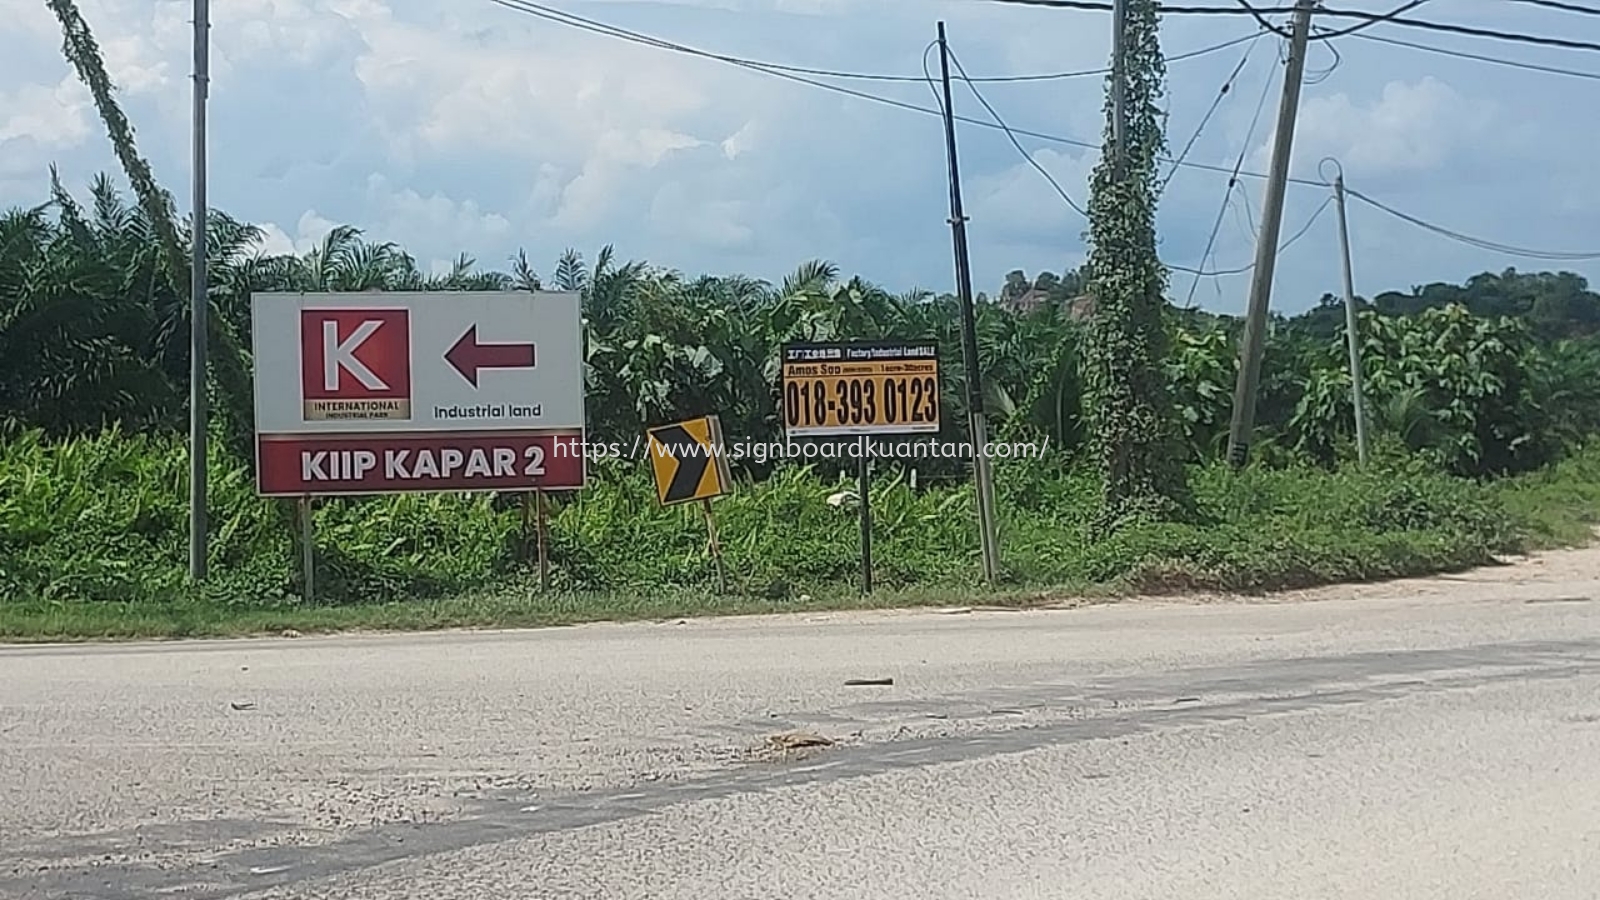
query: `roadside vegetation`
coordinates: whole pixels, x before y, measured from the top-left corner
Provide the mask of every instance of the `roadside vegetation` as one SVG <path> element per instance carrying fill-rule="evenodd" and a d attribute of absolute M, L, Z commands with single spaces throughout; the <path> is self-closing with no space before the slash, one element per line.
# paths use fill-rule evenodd
<path fill-rule="evenodd" d="M 186 583 L 187 233 L 141 160 L 109 90 L 93 94 L 135 190 L 132 202 L 102 175 L 80 203 L 53 172 L 39 206 L 0 215 L 0 638 L 228 633 L 286 629 L 544 624 L 611 618 L 938 602 L 1017 602 L 1103 591 L 1256 590 L 1430 573 L 1490 562 L 1501 555 L 1588 539 L 1600 501 L 1600 365 L 1600 297 L 1572 273 L 1490 273 L 1363 300 L 1360 327 L 1375 453 L 1367 466 L 1356 466 L 1342 308 L 1326 295 L 1306 314 L 1274 320 L 1266 354 L 1252 466 L 1237 474 L 1223 464 L 1240 322 L 1170 304 L 1152 230 L 1159 117 L 1139 116 L 1126 177 L 1096 171 L 1089 263 L 1082 271 L 1010 275 L 994 297 L 980 296 L 977 327 L 983 394 L 1001 440 L 1049 442 L 1044 458 L 997 463 L 1004 585 L 983 587 L 968 462 L 942 458 L 878 462 L 872 499 L 876 594 L 861 598 L 851 462 L 736 461 L 737 492 L 715 503 L 731 588 L 719 595 L 699 510 L 659 508 L 644 460 L 597 461 L 584 493 L 551 497 L 549 592 L 540 592 L 520 496 L 436 495 L 318 501 L 316 515 L 317 603 L 303 601 L 292 507 L 254 495 L 248 302 L 251 291 L 574 290 L 584 297 L 590 441 L 631 446 L 647 425 L 716 412 L 730 440 L 779 441 L 777 347 L 790 340 L 935 338 L 945 354 L 944 441 L 965 440 L 965 400 L 956 299 L 919 290 L 895 294 L 813 260 L 778 284 L 736 275 L 691 275 L 601 251 L 591 260 L 570 249 L 545 271 L 520 253 L 498 272 L 465 256 L 445 275 L 424 275 L 403 249 L 339 227 L 305 255 L 262 256 L 258 229 L 219 213 L 211 218 L 212 579 Z M 1154 110 L 1161 86 L 1152 4 L 1133 2 L 1145 46 L 1137 102 Z M 60 0 L 69 55 L 91 85 L 98 54 L 70 3 Z"/>

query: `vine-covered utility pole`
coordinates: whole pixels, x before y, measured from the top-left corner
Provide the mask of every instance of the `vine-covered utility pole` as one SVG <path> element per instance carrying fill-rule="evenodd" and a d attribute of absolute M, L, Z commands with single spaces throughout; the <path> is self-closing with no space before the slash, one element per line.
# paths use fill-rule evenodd
<path fill-rule="evenodd" d="M 1187 512 L 1191 501 L 1182 460 L 1173 443 L 1172 401 L 1163 366 L 1170 345 L 1165 319 L 1166 272 L 1156 253 L 1157 159 L 1165 145 L 1158 102 L 1164 91 L 1165 66 L 1159 42 L 1156 0 L 1118 0 L 1114 13 L 1114 56 L 1107 94 L 1106 151 L 1093 174 L 1089 207 L 1089 292 L 1094 305 L 1085 355 L 1085 404 L 1093 453 L 1103 475 L 1104 525 L 1112 526 L 1129 516 L 1145 514 L 1171 519 Z"/>

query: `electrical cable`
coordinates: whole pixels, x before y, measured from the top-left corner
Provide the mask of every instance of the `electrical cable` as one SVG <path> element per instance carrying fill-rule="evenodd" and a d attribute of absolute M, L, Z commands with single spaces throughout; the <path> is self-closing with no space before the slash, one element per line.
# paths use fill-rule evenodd
<path fill-rule="evenodd" d="M 1465 25 L 1404 18 L 1381 18 L 1381 14 L 1323 9 L 1319 9 L 1318 14 L 1366 19 L 1373 24 L 1378 24 L 1379 18 L 1384 23 L 1400 26 L 1511 42 L 1578 50 L 1600 51 L 1600 43 L 1516 32 L 1511 32 Z M 1353 33 L 1353 29 L 1346 29 L 1329 33 L 1323 37 L 1332 37 Z"/>
<path fill-rule="evenodd" d="M 990 76 L 975 76 L 965 80 L 981 83 L 1021 83 L 1071 79 L 1071 78 L 1109 75 L 1112 70 L 1109 66 L 1101 68 L 1038 74 Z M 1257 35 L 1247 34 L 1212 45 L 1166 57 L 1167 63 L 1189 60 L 1230 48 L 1254 39 Z M 860 78 L 881 81 L 904 82 L 917 82 L 923 80 L 915 76 L 868 76 L 849 73 L 832 73 L 830 77 L 849 78 Z M 812 74 L 828 74 L 821 71 Z"/>
<path fill-rule="evenodd" d="M 1600 259 L 1600 252 L 1576 252 L 1546 251 L 1519 247 L 1474 237 L 1439 226 L 1385 204 L 1347 186 L 1344 192 L 1349 196 L 1354 197 L 1390 215 L 1430 232 L 1473 247 L 1512 256 L 1549 261 L 1588 261 Z"/>
<path fill-rule="evenodd" d="M 1322 41 L 1356 33 L 1377 24 L 1394 20 L 1397 16 L 1429 2 L 1429 0 L 1409 0 L 1386 13 L 1376 14 L 1369 14 L 1372 18 L 1361 23 L 1341 29 L 1327 31 L 1315 36 L 1311 40 Z M 1254 17 L 1262 27 L 1272 31 L 1285 38 L 1293 37 L 1291 32 L 1280 27 L 1274 26 L 1266 20 L 1264 12 L 1255 8 L 1246 0 L 1235 0 L 1236 3 Z M 1328 13 L 1336 16 L 1340 13 Z M 1319 9 L 1315 12 L 1325 12 Z"/>
<path fill-rule="evenodd" d="M 1032 167 L 1042 175 L 1066 204 L 1086 219 L 1089 217 L 1087 210 L 1074 201 L 1059 183 L 1024 147 L 1000 115 L 967 76 L 963 67 L 954 51 L 949 49 L 947 44 L 946 51 L 950 60 L 955 66 L 960 76 L 974 96 L 985 108 L 1016 149 Z M 923 60 L 923 67 L 931 87 L 933 82 L 927 59 L 928 53 L 934 45 L 930 44 L 924 51 Z"/>
<path fill-rule="evenodd" d="M 1029 164 L 1042 175 L 1066 204 L 1085 218 L 1089 218 L 1087 211 L 1073 200 L 1054 177 L 1040 164 L 1033 158 L 1017 139 L 998 113 L 967 78 L 963 67 L 954 51 L 947 47 L 946 51 L 950 60 L 955 66 L 961 78 L 979 101 L 987 110 L 1011 141 L 1013 145 Z M 1331 201 L 1331 197 L 1326 199 L 1297 232 L 1279 246 L 1277 251 L 1280 255 L 1290 246 L 1306 234 Z M 1168 264 L 1169 269 L 1194 274 L 1197 278 L 1205 276 L 1218 276 L 1243 273 L 1252 270 L 1255 264 L 1253 262 L 1242 268 L 1230 270 L 1207 271 Z M 1214 113 L 1222 97 L 1226 95 L 1233 82 L 1248 61 L 1251 49 L 1255 46 L 1253 42 L 1229 77 L 1218 97 L 1206 116 L 1207 120 Z M 927 56 L 938 42 L 932 42 L 925 48 L 923 56 L 923 68 L 928 85 L 933 89 L 934 82 Z M 1256 115 L 1258 120 L 1267 92 L 1263 92 L 1262 103 L 1258 104 Z M 1182 154 L 1174 161 L 1173 172 L 1182 163 Z M 1241 164 L 1246 151 L 1242 150 L 1235 171 Z M 1269 88 L 1273 80 L 1269 77 L 1266 81 Z M 1251 131 L 1253 133 L 1256 121 L 1253 121 Z M 1247 138 L 1244 147 L 1248 148 L 1249 139 Z M 1191 138 L 1190 147 L 1194 143 Z M 1201 265 L 1205 265 L 1203 257 Z"/>
<path fill-rule="evenodd" d="M 1594 80 L 1600 80 L 1600 72 L 1584 71 L 1496 57 L 1369 34 L 1354 35 L 1357 39 L 1413 49 L 1451 57 L 1537 72 Z"/>
<path fill-rule="evenodd" d="M 1232 187 L 1239 195 L 1242 202 L 1235 208 L 1242 210 L 1245 222 L 1244 230 L 1249 236 L 1251 240 L 1259 240 L 1259 230 L 1255 222 L 1252 211 L 1256 204 L 1242 181 L 1236 181 Z"/>
<path fill-rule="evenodd" d="M 1279 244 L 1275 255 L 1280 255 L 1307 233 L 1331 203 L 1331 196 L 1324 199 L 1323 203 L 1316 209 L 1298 231 L 1286 240 Z M 1201 277 L 1213 277 L 1249 273 L 1255 266 L 1254 262 L 1242 267 L 1232 269 L 1208 271 L 1167 264 L 1169 269 Z"/>
<path fill-rule="evenodd" d="M 1326 42 L 1320 42 L 1315 45 L 1325 48 L 1333 57 L 1333 61 L 1326 69 L 1304 74 L 1302 79 L 1303 85 L 1317 85 L 1326 81 L 1342 65 L 1342 55 L 1335 44 Z M 1322 30 L 1313 25 L 1313 35 Z"/>
<path fill-rule="evenodd" d="M 558 10 L 527 0 L 488 0 L 490 2 L 516 12 L 609 37 L 696 57 L 709 59 L 846 96 L 925 115 L 943 117 L 943 111 L 779 70 L 759 61 L 733 58 L 674 43 Z M 1012 134 L 1062 145 L 1102 151 L 1103 144 L 1017 127 L 1009 127 Z M 1191 169 L 1231 174 L 1225 166 L 1186 160 L 1181 165 Z M 986 128 L 1004 130 L 992 122 L 967 116 L 955 115 L 957 121 Z M 1310 179 L 1290 177 L 1289 182 L 1297 185 L 1323 187 L 1322 182 Z M 1239 171 L 1239 175 L 1262 179 L 1269 177 L 1259 172 Z M 1157 157 L 1164 161 L 1171 161 L 1171 157 Z"/>
<path fill-rule="evenodd" d="M 914 112 L 943 117 L 942 111 L 808 78 L 762 62 L 707 52 L 560 11 L 525 0 L 489 0 L 507 9 L 610 37 L 722 62 L 829 91 Z M 1473 237 L 1438 226 L 1390 207 L 1366 195 L 1347 187 L 1345 192 L 1382 211 L 1436 234 L 1479 248 L 1514 256 L 1553 261 L 1580 261 L 1600 259 L 1600 253 L 1569 253 L 1521 248 Z M 1102 149 L 1102 145 L 1052 134 L 1007 126 L 969 117 L 952 115 L 953 119 L 982 127 L 997 128 L 1014 137 L 1020 135 L 1060 144 L 1090 149 Z M 1176 164 L 1191 168 L 1229 174 L 1233 183 L 1241 175 L 1265 179 L 1263 174 L 1184 160 Z M 1253 268 L 1253 264 L 1239 269 L 1208 271 L 1169 265 L 1174 270 L 1205 276 L 1240 274 Z M 990 2 L 1048 5 L 1090 5 L 1077 0 L 984 0 Z M 1326 201 L 1302 228 L 1277 248 L 1280 254 L 1307 232 L 1327 205 Z M 1290 176 L 1287 180 L 1292 184 L 1326 187 L 1321 181 Z M 1369 35 L 1358 35 L 1363 39 L 1377 40 Z M 1092 7 L 1109 9 L 1109 3 Z M 1378 14 L 1359 14 L 1370 17 Z"/>
<path fill-rule="evenodd" d="M 1395 10 L 1383 13 L 1327 8 L 1318 8 L 1315 13 L 1320 16 L 1357 19 L 1364 23 L 1314 36 L 1310 40 L 1326 40 L 1355 33 L 1372 25 L 1385 24 L 1513 42 L 1578 50 L 1600 51 L 1600 43 L 1516 32 L 1510 32 L 1445 22 L 1400 17 Z M 1237 7 L 1193 7 L 1162 5 L 1157 10 L 1164 14 L 1246 14 L 1261 20 L 1268 13 L 1288 13 L 1294 10 L 1280 7 L 1267 9 L 1246 5 Z M 1080 10 L 1109 11 L 1113 6 L 1104 0 L 980 0 L 988 3 L 1048 7 Z M 1271 29 L 1280 34 L 1286 33 L 1276 26 Z M 1428 0 L 1412 0 L 1416 5 Z"/>
<path fill-rule="evenodd" d="M 1511 2 L 1563 11 L 1589 15 L 1600 15 L 1600 8 L 1553 0 L 1509 0 Z"/>
<path fill-rule="evenodd" d="M 1225 81 L 1198 125 L 1180 152 L 1174 159 L 1166 177 L 1161 181 L 1158 191 L 1164 191 L 1199 138 L 1209 122 L 1231 90 L 1234 83 L 1247 64 L 1256 46 L 1256 41 L 1251 41 L 1238 63 Z M 1257 39 L 1268 33 L 1265 29 L 1257 33 Z"/>
<path fill-rule="evenodd" d="M 1263 88 L 1229 179 L 1224 196 L 1198 267 L 1203 269 L 1212 254 L 1224 217 L 1230 205 L 1235 186 L 1240 186 L 1237 177 L 1250 147 L 1262 113 L 1274 82 L 1269 70 L 1268 77 L 1264 79 Z M 1202 275 L 1195 274 L 1185 304 L 1192 309 L 1194 295 Z"/>
<path fill-rule="evenodd" d="M 654 46 L 688 52 L 731 64 L 745 64 L 792 74 L 861 81 L 892 83 L 919 83 L 924 79 L 914 75 L 900 75 L 809 67 L 768 62 L 689 47 L 661 39 L 651 39 Z M 1110 67 L 1030 74 L 973 76 L 970 80 L 982 83 L 1016 83 L 1043 82 L 1110 74 Z M 1255 34 L 1237 37 L 1215 44 L 1177 54 L 1167 58 L 1168 63 L 1196 58 L 1227 49 L 1254 39 Z M 580 18 L 575 15 L 534 3 L 520 4 L 489 0 L 498 5 L 524 12 L 530 12 L 524 6 L 535 7 L 548 12 Z"/>
<path fill-rule="evenodd" d="M 982 2 L 998 3 L 1004 5 L 1031 6 L 1086 11 L 1112 11 L 1114 7 L 1110 0 L 982 0 Z M 1162 14 L 1215 15 L 1247 15 L 1256 12 L 1263 14 L 1293 12 L 1290 8 L 1259 9 L 1249 10 L 1232 6 L 1216 7 L 1185 6 L 1168 4 L 1158 4 L 1157 11 Z"/>

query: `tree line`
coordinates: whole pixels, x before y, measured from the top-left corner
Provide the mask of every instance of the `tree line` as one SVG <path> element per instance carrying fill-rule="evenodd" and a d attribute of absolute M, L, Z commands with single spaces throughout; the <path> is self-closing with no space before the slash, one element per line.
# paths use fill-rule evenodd
<path fill-rule="evenodd" d="M 950 354 L 945 438 L 958 438 L 966 412 L 955 301 L 947 295 L 891 293 L 818 260 L 804 264 L 778 285 L 741 276 L 692 276 L 640 261 L 621 262 L 608 247 L 589 260 L 569 250 L 544 280 L 521 252 L 506 271 L 483 270 L 465 255 L 445 274 L 423 273 L 403 249 L 338 227 L 308 254 L 274 256 L 258 254 L 259 228 L 219 213 L 205 235 L 211 268 L 209 391 L 222 445 L 248 459 L 251 423 L 248 297 L 263 290 L 569 289 L 583 292 L 590 427 L 596 439 L 630 441 L 647 423 L 716 411 L 733 434 L 764 440 L 776 436 L 776 349 L 783 341 L 887 337 L 934 338 Z M 1229 318 L 1173 307 L 1155 247 L 1165 72 L 1155 0 L 1128 0 L 1120 123 L 1108 98 L 1103 155 L 1090 180 L 1088 258 L 1082 270 L 1030 279 L 1016 271 L 977 315 L 981 394 L 1005 433 L 1046 437 L 1099 472 L 1106 526 L 1130 516 L 1189 517 L 1186 459 L 1214 457 L 1226 426 L 1238 328 Z M 127 204 L 104 175 L 95 181 L 87 207 L 74 200 L 52 169 L 49 203 L 0 218 L 0 429 L 63 438 L 116 426 L 137 431 L 177 431 L 186 415 L 188 359 L 188 234 L 138 148 L 90 28 L 72 0 L 45 0 L 62 26 L 62 51 L 88 89 L 134 196 Z M 1540 466 L 1596 422 L 1592 335 L 1600 306 L 1581 278 L 1571 274 L 1509 272 L 1380 295 L 1363 304 L 1363 352 L 1381 434 L 1459 474 L 1496 474 Z M 1254 448 L 1334 465 L 1351 430 L 1348 376 L 1338 344 L 1343 315 L 1326 295 L 1309 313 L 1273 322 Z"/>
<path fill-rule="evenodd" d="M 581 292 L 587 330 L 586 387 L 593 439 L 629 444 L 647 425 L 705 413 L 719 413 L 729 434 L 756 440 L 781 439 L 776 378 L 778 349 L 785 341 L 888 337 L 934 338 L 946 355 L 946 439 L 964 438 L 965 396 L 956 299 L 927 292 L 892 293 L 819 261 L 806 262 L 777 284 L 742 276 L 691 275 L 641 261 L 621 261 L 608 246 L 590 260 L 570 249 L 543 273 L 520 251 L 504 271 L 482 268 L 464 254 L 447 273 L 425 275 L 402 247 L 368 240 L 355 227 L 336 227 L 306 254 L 260 254 L 260 229 L 219 213 L 210 226 L 215 383 L 211 388 L 223 438 L 247 457 L 251 424 L 248 296 L 257 291 L 571 290 Z M 179 432 L 186 426 L 189 355 L 187 285 L 163 276 L 159 239 L 142 209 L 128 204 L 107 175 L 98 177 L 84 205 L 53 180 L 50 202 L 0 215 L 0 426 L 10 433 L 34 429 L 59 440 L 116 426 L 128 431 Z M 1549 459 L 1592 418 L 1597 355 L 1589 313 L 1600 301 L 1579 275 L 1507 272 L 1378 296 L 1364 305 L 1362 327 L 1374 419 L 1380 429 L 1468 474 L 1524 470 Z M 1046 438 L 1070 454 L 1086 448 L 1084 346 L 1091 338 L 1082 299 L 1086 279 L 1070 271 L 1027 279 L 1016 273 L 977 306 L 979 361 L 985 405 L 1005 435 Z M 1278 319 L 1269 343 L 1259 439 L 1267 448 L 1332 464 L 1352 432 L 1341 307 L 1326 299 L 1304 314 Z M 1172 348 L 1161 360 L 1162 386 L 1172 397 L 1174 430 L 1189 461 L 1216 458 L 1227 431 L 1239 324 L 1234 318 L 1164 305 L 1161 326 Z M 918 462 L 927 477 L 960 475 L 960 461 Z M 774 463 L 746 461 L 758 477 Z"/>

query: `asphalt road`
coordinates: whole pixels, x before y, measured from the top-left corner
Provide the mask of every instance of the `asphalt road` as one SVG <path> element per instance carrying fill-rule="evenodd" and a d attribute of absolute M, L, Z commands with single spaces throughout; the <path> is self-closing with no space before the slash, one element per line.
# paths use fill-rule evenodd
<path fill-rule="evenodd" d="M 0 649 L 0 897 L 519 898 L 1299 898 L 1600 898 L 1600 551 L 1580 551 L 1468 576 L 1319 592 L 1274 602 L 1136 603 L 1062 611 L 852 614 L 506 632 Z M 776 750 L 768 739 L 789 732 L 830 739 L 832 746 Z"/>

